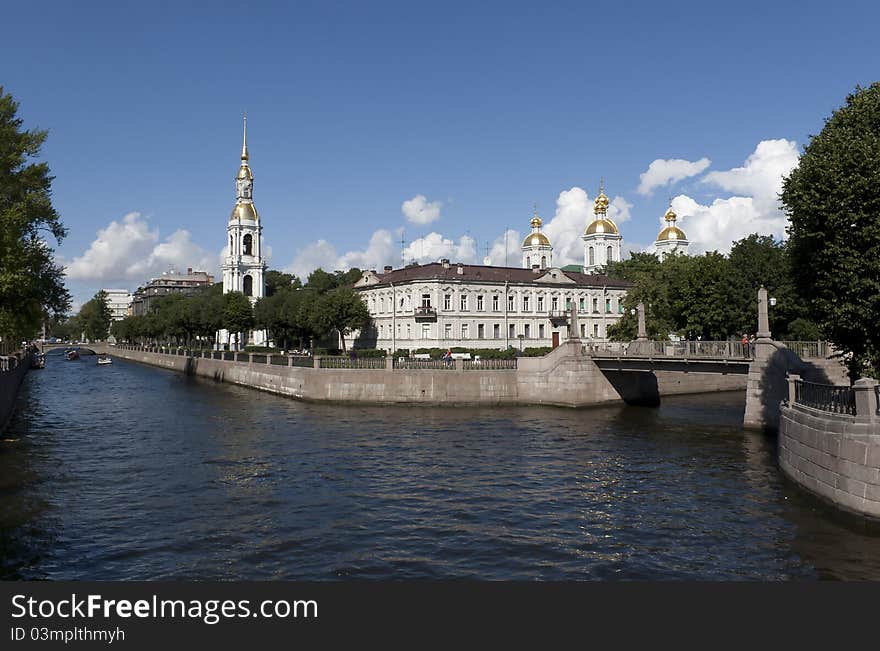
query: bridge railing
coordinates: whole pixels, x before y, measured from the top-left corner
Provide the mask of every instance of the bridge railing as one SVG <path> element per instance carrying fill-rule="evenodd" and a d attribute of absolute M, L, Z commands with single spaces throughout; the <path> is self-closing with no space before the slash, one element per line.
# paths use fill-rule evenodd
<path fill-rule="evenodd" d="M 517 366 L 517 361 L 515 357 L 510 359 L 490 359 L 468 360 L 463 360 L 463 370 L 516 370 Z"/>
<path fill-rule="evenodd" d="M 438 370 L 455 370 L 455 365 L 454 360 L 432 359 L 419 359 L 403 357 L 394 358 L 393 365 L 393 369 L 415 369 Z"/>
<path fill-rule="evenodd" d="M 823 359 L 828 357 L 830 351 L 827 342 L 823 341 L 782 341 L 781 343 L 794 352 L 802 359 L 819 358 Z"/>
<path fill-rule="evenodd" d="M 318 357 L 319 368 L 344 369 L 385 369 L 386 362 L 384 357 L 366 358 L 330 357 Z"/>
<path fill-rule="evenodd" d="M 822 411 L 841 414 L 856 415 L 855 393 L 852 387 L 830 385 L 810 382 L 803 380 L 795 380 L 795 403 Z"/>
<path fill-rule="evenodd" d="M 583 347 L 585 354 L 596 356 L 660 357 L 684 359 L 694 358 L 747 360 L 751 358 L 751 351 L 749 345 L 736 341 L 658 341 L 646 340 L 627 342 L 606 342 L 587 344 Z"/>

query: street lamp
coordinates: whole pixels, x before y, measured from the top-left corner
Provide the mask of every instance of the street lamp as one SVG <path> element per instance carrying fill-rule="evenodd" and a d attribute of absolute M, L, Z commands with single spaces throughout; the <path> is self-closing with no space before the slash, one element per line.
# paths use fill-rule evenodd
<path fill-rule="evenodd" d="M 775 306 L 777 302 L 777 300 L 775 297 L 771 297 L 770 299 L 769 297 L 769 305 L 771 306 Z"/>

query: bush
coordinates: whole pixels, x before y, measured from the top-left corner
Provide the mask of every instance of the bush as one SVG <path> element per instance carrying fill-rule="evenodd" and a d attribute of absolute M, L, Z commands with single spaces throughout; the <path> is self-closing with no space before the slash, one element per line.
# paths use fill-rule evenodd
<path fill-rule="evenodd" d="M 279 353 L 281 349 L 272 348 L 264 346 L 248 345 L 244 347 L 244 352 L 251 353 Z"/>
<path fill-rule="evenodd" d="M 543 347 L 531 347 L 524 349 L 520 356 L 524 357 L 541 357 L 546 355 L 550 353 L 553 349 L 552 347 L 547 346 Z"/>
<path fill-rule="evenodd" d="M 358 358 L 383 358 L 387 356 L 386 350 L 382 349 L 366 349 L 354 348 L 355 352 Z"/>
<path fill-rule="evenodd" d="M 341 353 L 340 349 L 330 348 L 315 348 L 313 352 L 313 356 L 339 356 Z"/>

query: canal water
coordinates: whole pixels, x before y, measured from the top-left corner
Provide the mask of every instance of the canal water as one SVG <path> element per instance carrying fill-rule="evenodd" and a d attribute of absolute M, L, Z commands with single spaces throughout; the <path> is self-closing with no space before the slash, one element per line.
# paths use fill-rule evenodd
<path fill-rule="evenodd" d="M 123 361 L 99 368 L 93 356 L 70 362 L 51 354 L 46 369 L 29 373 L 20 398 L 20 409 L 0 448 L 0 577 L 8 579 L 285 579 L 302 580 L 455 578 L 533 580 L 631 579 L 880 579 L 880 538 L 835 519 L 780 478 L 775 462 L 775 439 L 740 428 L 744 397 L 738 393 L 669 398 L 657 409 L 620 406 L 593 409 L 365 407 L 305 403 Z"/>

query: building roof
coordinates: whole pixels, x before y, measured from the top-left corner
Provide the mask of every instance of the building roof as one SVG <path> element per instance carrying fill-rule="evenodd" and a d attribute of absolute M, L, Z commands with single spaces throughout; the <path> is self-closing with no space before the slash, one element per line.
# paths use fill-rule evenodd
<path fill-rule="evenodd" d="M 423 265 L 412 265 L 383 273 L 373 272 L 365 272 L 364 277 L 354 285 L 358 289 L 401 283 L 434 280 L 453 282 L 484 283 L 504 283 L 531 284 L 567 286 L 628 288 L 633 285 L 627 281 L 610 278 L 604 275 L 587 274 L 555 268 L 542 269 L 537 274 L 531 269 L 512 267 L 449 264 L 448 267 L 441 263 L 430 263 Z M 460 266 L 462 273 L 457 273 Z"/>

